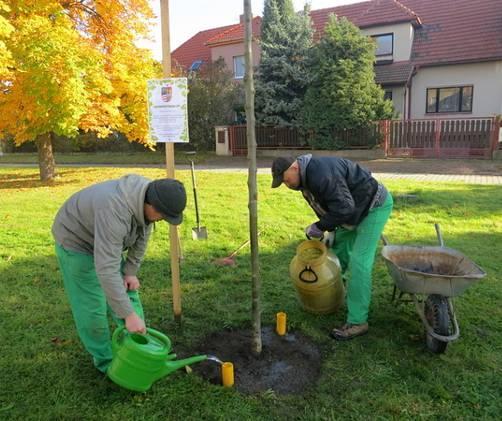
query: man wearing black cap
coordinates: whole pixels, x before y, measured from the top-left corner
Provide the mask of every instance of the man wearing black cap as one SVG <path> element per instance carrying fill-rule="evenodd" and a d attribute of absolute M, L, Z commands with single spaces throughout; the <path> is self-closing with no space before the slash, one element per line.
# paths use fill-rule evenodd
<path fill-rule="evenodd" d="M 332 331 L 331 336 L 338 340 L 347 340 L 368 333 L 368 314 L 371 297 L 371 275 L 378 241 L 392 210 L 393 204 L 392 196 L 383 185 L 377 182 L 366 169 L 351 161 L 336 157 L 324 157 L 314 158 L 311 154 L 293 158 L 280 157 L 274 160 L 272 166 L 272 188 L 278 188 L 283 182 L 288 188 L 301 191 L 305 199 L 317 215 L 318 220 L 307 227 L 305 231 L 309 238 L 323 239 L 325 232 L 335 233 L 335 240 L 332 246 L 342 266 L 342 272 L 351 272 L 347 287 L 347 322 L 341 327 Z"/>
<path fill-rule="evenodd" d="M 112 356 L 107 314 L 110 313 L 118 325 L 124 325 L 128 331 L 145 333 L 146 329 L 141 302 L 137 291 L 140 285 L 137 275 L 152 228 L 152 223 L 163 219 L 174 225 L 180 224 L 183 217 L 182 213 L 186 205 L 186 193 L 182 183 L 173 179 L 161 179 L 153 181 L 138 175 L 128 175 L 119 179 L 96 184 L 79 191 L 69 198 L 58 211 L 52 229 L 56 244 L 56 253 L 79 336 L 88 352 L 93 356 L 95 366 L 102 372 L 106 372 Z"/>

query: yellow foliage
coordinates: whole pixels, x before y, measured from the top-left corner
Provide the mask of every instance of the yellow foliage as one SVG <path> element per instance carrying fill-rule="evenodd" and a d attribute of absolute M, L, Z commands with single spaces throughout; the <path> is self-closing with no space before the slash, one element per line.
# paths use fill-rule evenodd
<path fill-rule="evenodd" d="M 9 12 L 9 8 L 5 1 L 0 1 L 0 79 L 7 77 L 9 71 L 8 68 L 12 63 L 12 57 L 7 47 L 6 42 L 14 29 L 13 27 L 3 15 Z"/>
<path fill-rule="evenodd" d="M 5 94 L 0 97 L 0 131 L 12 134 L 18 144 L 35 138 L 39 135 L 50 132 L 67 136 L 76 135 L 79 130 L 92 131 L 103 137 L 114 131 L 121 131 L 131 140 L 148 144 L 146 97 L 146 80 L 159 75 L 149 52 L 135 46 L 135 40 L 147 36 L 148 21 L 153 15 L 147 0 L 108 0 L 75 2 L 51 0 L 0 0 L 0 87 Z M 10 72 L 1 70 L 11 65 Z"/>

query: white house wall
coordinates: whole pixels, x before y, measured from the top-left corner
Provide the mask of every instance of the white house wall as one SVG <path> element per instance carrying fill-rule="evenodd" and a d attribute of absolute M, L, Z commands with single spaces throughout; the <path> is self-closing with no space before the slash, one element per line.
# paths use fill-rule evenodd
<path fill-rule="evenodd" d="M 233 72 L 233 57 L 238 56 L 244 56 L 244 43 L 238 43 L 211 47 L 211 57 L 212 61 L 217 61 L 221 56 L 225 61 L 226 65 L 229 70 Z M 257 43 L 253 41 L 252 46 L 253 63 L 255 67 L 258 64 L 260 59 L 260 49 Z"/>
<path fill-rule="evenodd" d="M 417 74 L 412 78 L 411 118 L 456 118 L 487 117 L 502 114 L 502 60 L 491 62 L 472 64 L 463 64 L 433 67 L 419 68 Z M 473 85 L 473 95 L 472 112 L 452 113 L 426 113 L 426 94 L 427 88 L 435 88 L 461 86 Z"/>
<path fill-rule="evenodd" d="M 393 55 L 377 57 L 379 59 L 393 59 L 393 61 L 406 61 L 410 60 L 411 51 L 413 40 L 413 26 L 409 23 L 401 23 L 403 24 L 387 25 L 361 29 L 362 34 L 370 36 L 393 33 Z"/>
<path fill-rule="evenodd" d="M 392 91 L 392 101 L 396 112 L 399 113 L 399 118 L 403 118 L 404 115 L 405 117 L 405 87 L 403 86 L 401 87 L 385 87 L 384 90 L 387 91 Z"/>

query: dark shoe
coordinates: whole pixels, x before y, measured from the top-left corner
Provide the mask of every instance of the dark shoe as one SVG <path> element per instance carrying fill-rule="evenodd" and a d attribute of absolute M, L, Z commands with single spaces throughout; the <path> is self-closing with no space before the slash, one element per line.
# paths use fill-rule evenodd
<path fill-rule="evenodd" d="M 360 324 L 353 324 L 347 323 L 339 328 L 334 329 L 330 334 L 331 337 L 335 339 L 340 341 L 344 341 L 352 339 L 358 336 L 362 336 L 368 332 L 368 323 Z"/>

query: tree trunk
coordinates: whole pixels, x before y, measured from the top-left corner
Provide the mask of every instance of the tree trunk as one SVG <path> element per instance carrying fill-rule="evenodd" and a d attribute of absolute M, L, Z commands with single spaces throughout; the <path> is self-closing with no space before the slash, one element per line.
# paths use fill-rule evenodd
<path fill-rule="evenodd" d="M 261 325 L 261 305 L 260 301 L 261 287 L 259 268 L 258 251 L 259 253 L 258 241 L 257 180 L 255 122 L 254 97 L 255 93 L 253 75 L 252 48 L 252 21 L 251 0 L 244 0 L 245 30 L 245 76 L 244 80 L 246 97 L 245 104 L 247 124 L 247 140 L 249 165 L 248 178 L 250 235 L 251 245 L 252 289 L 253 351 L 255 355 L 261 354 L 262 348 Z"/>
<path fill-rule="evenodd" d="M 38 136 L 36 140 L 36 144 L 38 152 L 38 156 L 40 175 L 40 179 L 45 182 L 47 181 L 51 181 L 55 178 L 56 174 L 55 161 L 53 153 L 52 144 L 52 135 L 50 132 Z"/>

